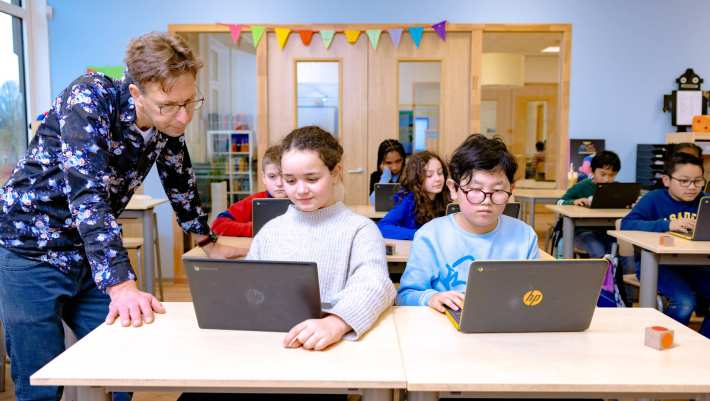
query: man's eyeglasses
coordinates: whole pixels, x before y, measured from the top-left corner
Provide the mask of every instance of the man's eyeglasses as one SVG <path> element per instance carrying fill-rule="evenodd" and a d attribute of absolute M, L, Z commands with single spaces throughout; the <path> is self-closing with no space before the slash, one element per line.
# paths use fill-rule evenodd
<path fill-rule="evenodd" d="M 159 104 L 145 94 L 145 91 L 141 90 L 144 94 L 144 97 L 148 98 L 152 102 L 157 106 L 161 115 L 168 116 L 173 116 L 179 112 L 180 108 L 184 108 L 189 113 L 190 113 L 201 108 L 205 102 L 205 98 L 198 89 L 196 92 L 198 98 L 191 100 L 181 104 Z"/>
<path fill-rule="evenodd" d="M 670 178 L 677 181 L 680 185 L 680 186 L 685 188 L 690 186 L 691 182 L 696 188 L 704 188 L 707 182 L 704 178 L 697 178 L 692 180 L 688 179 L 681 179 L 671 176 L 670 177 Z"/>
<path fill-rule="evenodd" d="M 486 197 L 489 197 L 492 203 L 496 205 L 502 205 L 506 204 L 512 193 L 507 191 L 502 190 L 498 190 L 491 192 L 487 192 L 477 189 L 470 189 L 466 190 L 462 188 L 460 189 L 464 194 L 469 203 L 474 204 L 481 204 L 485 201 Z"/>
<path fill-rule="evenodd" d="M 184 107 L 187 112 L 192 112 L 195 110 L 200 109 L 203 105 L 206 98 L 202 97 L 201 98 L 189 101 L 182 104 L 168 104 L 158 105 L 159 110 L 161 115 L 171 116 L 177 114 L 180 109 Z"/>

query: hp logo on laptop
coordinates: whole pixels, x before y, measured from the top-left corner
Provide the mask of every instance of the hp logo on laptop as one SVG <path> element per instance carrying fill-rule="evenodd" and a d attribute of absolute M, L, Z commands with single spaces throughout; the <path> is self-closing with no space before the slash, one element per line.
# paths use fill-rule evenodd
<path fill-rule="evenodd" d="M 522 298 L 524 304 L 531 307 L 536 306 L 542 302 L 543 298 L 543 293 L 539 290 L 530 290 L 525 293 Z"/>
<path fill-rule="evenodd" d="M 264 302 L 265 298 L 265 295 L 260 291 L 256 289 L 252 288 L 245 290 L 245 297 L 247 301 L 250 305 L 260 305 Z"/>

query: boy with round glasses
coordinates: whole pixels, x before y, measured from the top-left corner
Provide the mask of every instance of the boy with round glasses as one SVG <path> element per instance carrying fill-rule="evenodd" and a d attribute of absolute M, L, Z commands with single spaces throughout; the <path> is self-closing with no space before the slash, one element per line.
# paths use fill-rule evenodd
<path fill-rule="evenodd" d="M 462 309 L 470 264 L 476 260 L 523 260 L 540 258 L 536 234 L 530 226 L 520 220 L 503 215 L 506 203 L 511 195 L 512 182 L 517 166 L 515 159 L 500 139 L 489 139 L 481 135 L 471 135 L 459 146 L 452 157 L 449 167 L 451 175 L 447 182 L 453 200 L 458 202 L 461 212 L 434 219 L 420 228 L 415 235 L 405 271 L 401 278 L 396 304 L 429 306 L 443 314 L 446 305 L 455 310 Z"/>
<path fill-rule="evenodd" d="M 706 182 L 702 160 L 688 153 L 678 152 L 673 154 L 665 164 L 665 174 L 662 178 L 665 188 L 652 191 L 643 196 L 621 223 L 621 229 L 657 232 L 673 231 L 688 234 L 694 229 L 697 217 L 697 212 Z M 658 271 L 658 291 L 668 299 L 668 306 L 664 311 L 667 315 L 684 324 L 688 324 L 691 316 L 696 307 L 697 297 L 710 299 L 710 270 L 703 266 L 668 266 L 660 265 Z M 699 332 L 710 339 L 710 319 L 705 318 Z M 636 275 L 640 275 L 638 262 Z"/>

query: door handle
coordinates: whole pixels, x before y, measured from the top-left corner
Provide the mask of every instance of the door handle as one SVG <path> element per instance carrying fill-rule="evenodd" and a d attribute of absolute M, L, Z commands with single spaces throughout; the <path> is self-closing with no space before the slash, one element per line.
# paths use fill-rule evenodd
<path fill-rule="evenodd" d="M 347 170 L 347 173 L 352 174 L 360 174 L 364 173 L 364 168 L 360 167 L 359 168 L 351 169 Z"/>

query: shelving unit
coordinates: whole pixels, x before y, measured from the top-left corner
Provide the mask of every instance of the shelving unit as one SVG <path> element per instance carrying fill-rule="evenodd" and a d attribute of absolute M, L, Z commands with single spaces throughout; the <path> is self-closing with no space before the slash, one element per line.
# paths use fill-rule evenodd
<path fill-rule="evenodd" d="M 254 150 L 253 131 L 249 130 L 207 130 L 207 158 L 215 169 L 222 171 L 227 183 L 229 203 L 235 202 L 253 193 L 255 179 L 254 162 L 253 158 Z"/>

